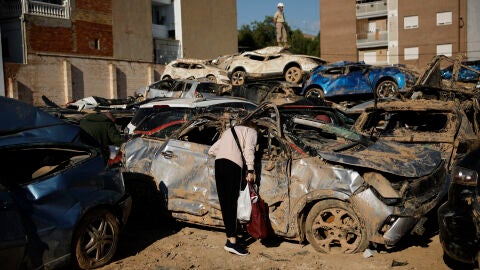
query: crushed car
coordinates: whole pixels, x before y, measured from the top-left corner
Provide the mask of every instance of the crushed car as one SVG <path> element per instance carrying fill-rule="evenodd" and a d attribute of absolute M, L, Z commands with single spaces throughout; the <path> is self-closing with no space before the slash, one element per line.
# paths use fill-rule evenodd
<path fill-rule="evenodd" d="M 416 145 L 406 145 L 381 140 L 373 141 L 346 128 L 334 125 L 308 116 L 287 114 L 282 115 L 273 103 L 263 103 L 254 111 L 244 118 L 236 118 L 201 115 L 186 123 L 166 140 L 145 136 L 130 139 L 123 147 L 126 181 L 134 183 L 138 180 L 148 181 L 149 185 L 143 184 L 147 190 L 154 189 L 159 199 L 157 205 L 164 208 L 176 220 L 207 226 L 222 227 L 223 223 L 214 178 L 214 157 L 208 155 L 208 150 L 226 129 L 245 120 L 254 121 L 259 127 L 258 147 L 255 168 L 260 195 L 269 206 L 269 219 L 273 234 L 302 242 L 306 240 L 318 251 L 324 253 L 350 253 L 361 252 L 372 242 L 389 246 L 394 245 L 404 236 L 412 232 L 420 233 L 424 215 L 436 206 L 443 196 L 448 184 L 444 163 L 439 152 Z"/>
<path fill-rule="evenodd" d="M 466 153 L 469 149 L 469 145 L 480 139 L 478 131 L 472 124 L 465 113 L 461 108 L 458 102 L 452 101 L 430 100 L 419 99 L 413 100 L 410 99 L 405 101 L 397 100 L 378 102 L 375 107 L 373 103 L 362 112 L 353 125 L 353 129 L 363 135 L 393 141 L 409 144 L 421 144 L 442 152 L 442 155 L 446 162 L 447 169 L 450 170 L 454 163 L 454 161 Z"/>
<path fill-rule="evenodd" d="M 280 105 L 285 103 L 289 103 L 301 100 L 303 97 L 296 94 L 297 88 L 298 88 L 296 84 L 286 82 L 282 81 L 273 80 L 271 81 L 260 81 L 248 83 L 241 85 L 236 85 L 232 86 L 231 93 L 232 96 L 241 97 L 252 101 L 258 104 L 265 102 L 271 102 L 275 104 Z"/>
<path fill-rule="evenodd" d="M 383 98 L 396 95 L 400 92 L 405 92 L 406 89 L 414 85 L 417 75 L 412 71 L 400 65 L 396 65 L 382 66 L 365 64 L 364 62 L 339 61 L 334 63 L 320 66 L 312 70 L 310 77 L 302 85 L 301 95 L 308 97 L 313 96 L 320 98 L 343 98 L 362 95 L 368 95 Z"/>
<path fill-rule="evenodd" d="M 232 85 L 242 85 L 247 82 L 251 81 L 270 79 L 283 79 L 288 82 L 298 84 L 306 77 L 313 68 L 326 63 L 326 61 L 318 57 L 306 55 L 293 54 L 285 48 L 280 46 L 273 46 L 251 51 L 247 51 L 240 54 L 228 55 L 221 56 L 211 61 L 220 68 L 227 70 Z"/>
<path fill-rule="evenodd" d="M 0 194 L 0 258 L 3 269 L 51 269 L 64 267 L 87 269 L 100 267 L 110 262 L 115 254 L 118 246 L 121 229 L 127 223 L 132 203 L 131 196 L 126 192 L 121 171 L 118 166 L 107 166 L 107 160 L 96 141 L 77 126 L 47 113 L 29 104 L 10 98 L 0 97 L 0 109 L 2 116 L 0 123 Z"/>
<path fill-rule="evenodd" d="M 230 80 L 226 70 L 219 68 L 211 63 L 209 60 L 195 59 L 180 58 L 172 61 L 166 65 L 161 77 L 162 80 L 169 79 L 175 79 L 198 78 L 206 78 L 210 81 L 215 83 L 224 84 L 229 84 Z"/>

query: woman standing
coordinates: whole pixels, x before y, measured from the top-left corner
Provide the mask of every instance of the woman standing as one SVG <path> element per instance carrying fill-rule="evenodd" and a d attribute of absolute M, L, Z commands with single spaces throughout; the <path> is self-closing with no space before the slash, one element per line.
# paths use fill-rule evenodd
<path fill-rule="evenodd" d="M 237 200 L 239 195 L 242 178 L 243 164 L 242 151 L 248 171 L 244 179 L 248 182 L 255 182 L 254 162 L 257 139 L 257 133 L 255 124 L 251 122 L 247 122 L 231 128 L 225 131 L 219 139 L 211 147 L 208 153 L 215 156 L 215 177 L 218 195 L 221 208 L 222 216 L 226 232 L 227 240 L 224 249 L 229 252 L 238 255 L 247 255 L 249 251 L 237 244 Z M 239 143 L 242 149 L 240 150 L 235 139 L 233 132 L 237 135 Z"/>

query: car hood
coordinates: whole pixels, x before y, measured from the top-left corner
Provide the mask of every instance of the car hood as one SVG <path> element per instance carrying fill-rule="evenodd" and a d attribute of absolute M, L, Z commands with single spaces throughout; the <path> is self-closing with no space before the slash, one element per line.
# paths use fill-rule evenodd
<path fill-rule="evenodd" d="M 378 140 L 374 143 L 363 150 L 355 151 L 348 150 L 336 152 L 317 152 L 324 159 L 333 162 L 351 165 L 352 166 L 365 167 L 384 172 L 405 177 L 421 177 L 430 174 L 438 168 L 442 163 L 441 152 L 426 148 L 422 146 L 414 145 L 410 145 L 387 141 Z"/>
<path fill-rule="evenodd" d="M 80 127 L 70 124 L 65 121 L 55 117 L 30 104 L 6 97 L 0 97 L 0 110 L 2 117 L 2 121 L 0 121 L 0 146 L 15 144 L 43 142 L 73 142 L 79 135 L 81 131 Z"/>

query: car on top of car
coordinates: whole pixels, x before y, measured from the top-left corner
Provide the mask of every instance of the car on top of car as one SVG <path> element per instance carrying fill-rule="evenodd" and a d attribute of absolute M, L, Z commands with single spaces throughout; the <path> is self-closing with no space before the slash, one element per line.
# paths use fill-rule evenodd
<path fill-rule="evenodd" d="M 366 94 L 383 98 L 397 95 L 400 92 L 406 91 L 406 89 L 414 84 L 416 79 L 416 74 L 412 71 L 402 66 L 398 65 L 379 66 L 367 64 L 362 61 L 360 62 L 340 61 L 335 63 L 319 66 L 312 70 L 309 78 L 303 83 L 300 95 L 309 96 L 328 99 L 334 97 L 344 97 L 356 95 Z"/>
<path fill-rule="evenodd" d="M 222 56 L 214 60 L 213 63 L 220 67 L 228 71 L 228 75 L 232 85 L 242 85 L 247 82 L 252 81 L 270 79 L 282 79 L 290 83 L 300 84 L 313 68 L 326 63 L 326 61 L 318 57 L 306 55 L 294 54 L 284 47 L 276 46 L 272 46 L 252 51 L 247 51 L 240 54 Z"/>
<path fill-rule="evenodd" d="M 209 60 L 195 59 L 184 58 L 180 58 L 172 61 L 166 65 L 164 70 L 161 76 L 161 79 L 175 79 L 198 78 L 206 78 L 211 81 L 216 83 L 229 84 L 230 81 L 227 75 L 227 71 L 216 66 L 212 64 Z"/>

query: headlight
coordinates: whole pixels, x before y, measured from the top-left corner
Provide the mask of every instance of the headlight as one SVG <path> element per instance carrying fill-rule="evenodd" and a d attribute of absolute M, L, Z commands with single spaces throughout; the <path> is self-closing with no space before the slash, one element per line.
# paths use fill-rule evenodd
<path fill-rule="evenodd" d="M 453 183 L 469 186 L 475 186 L 477 185 L 477 181 L 478 175 L 476 171 L 469 169 L 461 167 L 454 167 L 454 168 L 452 172 Z"/>

